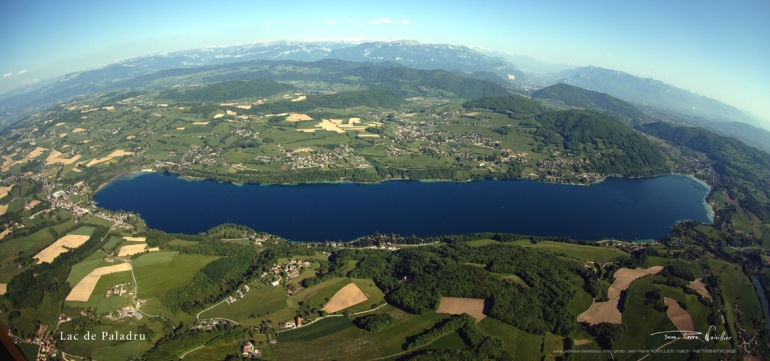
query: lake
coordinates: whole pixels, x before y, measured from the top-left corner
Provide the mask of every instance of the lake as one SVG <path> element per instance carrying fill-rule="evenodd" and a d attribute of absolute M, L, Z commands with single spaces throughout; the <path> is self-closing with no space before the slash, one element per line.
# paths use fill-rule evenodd
<path fill-rule="evenodd" d="M 710 223 L 710 209 L 703 200 L 710 190 L 707 186 L 687 176 L 675 175 L 633 179 L 613 178 L 588 186 L 551 184 L 526 180 L 503 181 L 447 182 L 390 181 L 377 184 L 313 184 L 264 186 L 224 184 L 210 181 L 193 181 L 159 173 L 140 173 L 115 180 L 96 193 L 95 200 L 98 206 L 111 210 L 124 210 L 140 213 L 149 227 L 172 233 L 198 234 L 223 223 L 236 223 L 296 241 L 351 240 L 374 232 L 424 236 L 481 232 L 500 232 L 544 236 L 566 236 L 574 239 L 597 240 L 608 237 L 630 240 L 657 239 L 669 233 L 672 226 L 683 219 Z"/>

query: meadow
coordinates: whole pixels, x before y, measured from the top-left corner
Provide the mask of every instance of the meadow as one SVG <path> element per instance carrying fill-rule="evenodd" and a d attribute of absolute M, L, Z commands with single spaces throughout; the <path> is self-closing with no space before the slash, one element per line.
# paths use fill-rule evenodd
<path fill-rule="evenodd" d="M 219 258 L 216 256 L 208 256 L 193 254 L 183 254 L 170 257 L 174 252 L 158 252 L 139 256 L 135 262 L 139 262 L 139 265 L 134 265 L 134 272 L 139 288 L 139 296 L 142 298 L 148 298 L 156 296 L 161 293 L 177 287 L 182 287 L 190 283 L 198 272 L 209 263 Z M 146 261 L 141 260 L 146 257 Z"/>

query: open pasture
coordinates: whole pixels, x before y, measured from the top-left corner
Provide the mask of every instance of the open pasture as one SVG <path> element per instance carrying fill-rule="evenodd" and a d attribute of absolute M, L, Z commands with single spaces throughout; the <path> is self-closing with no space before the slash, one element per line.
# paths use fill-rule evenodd
<path fill-rule="evenodd" d="M 600 246 L 586 246 L 582 245 L 558 242 L 545 241 L 534 244 L 527 240 L 523 240 L 510 243 L 518 246 L 534 248 L 547 250 L 573 258 L 581 261 L 585 260 L 603 262 L 607 262 L 617 257 L 627 255 L 626 253 L 614 247 Z"/>
<path fill-rule="evenodd" d="M 440 314 L 446 314 L 459 315 L 466 313 L 475 318 L 477 322 L 482 320 L 487 316 L 483 313 L 485 306 L 485 300 L 483 299 L 448 297 L 442 297 L 441 299 L 440 306 L 436 312 Z"/>
<path fill-rule="evenodd" d="M 542 356 L 541 348 L 543 343 L 543 337 L 525 332 L 513 326 L 493 318 L 488 317 L 476 324 L 479 330 L 487 336 L 499 338 L 503 340 L 503 348 L 512 356 L 514 360 L 539 360 Z"/>
<path fill-rule="evenodd" d="M 406 343 L 408 338 L 424 332 L 434 327 L 439 322 L 449 317 L 451 317 L 446 314 L 428 313 L 423 315 L 411 317 L 383 331 L 375 333 L 378 342 L 384 354 L 389 355 L 396 354 L 404 351 L 403 347 Z"/>
<path fill-rule="evenodd" d="M 143 298 L 150 298 L 162 292 L 178 287 L 182 287 L 190 283 L 196 274 L 209 263 L 219 258 L 216 256 L 208 256 L 193 254 L 182 254 L 174 257 L 170 262 L 162 263 L 152 263 L 134 267 L 134 272 L 139 288 L 139 295 Z M 143 258 L 150 254 L 142 256 Z"/>
<path fill-rule="evenodd" d="M 322 337 L 307 341 L 285 341 L 282 334 L 278 336 L 278 343 L 271 347 L 276 360 L 310 361 L 327 360 L 353 361 L 378 359 L 383 356 L 374 335 L 358 328 L 349 326 L 341 330 L 336 330 L 328 324 L 321 327 L 328 327 L 334 333 L 324 333 Z M 285 333 L 287 336 L 295 332 L 303 333 L 304 328 Z M 333 317 L 337 319 L 346 317 Z"/>
<path fill-rule="evenodd" d="M 212 318 L 228 318 L 239 322 L 249 319 L 253 315 L 266 315 L 284 309 L 288 307 L 288 297 L 285 289 L 281 287 L 264 286 L 254 287 L 241 299 L 228 305 L 225 301 L 198 316 L 203 319 Z"/>

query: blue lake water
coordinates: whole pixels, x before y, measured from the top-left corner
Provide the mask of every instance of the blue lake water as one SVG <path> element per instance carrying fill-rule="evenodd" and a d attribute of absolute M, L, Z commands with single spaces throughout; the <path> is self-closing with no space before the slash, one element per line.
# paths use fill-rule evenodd
<path fill-rule="evenodd" d="M 195 234 L 227 222 L 239 224 L 297 241 L 349 240 L 376 232 L 423 236 L 480 232 L 499 232 L 546 236 L 566 236 L 575 239 L 596 240 L 608 237 L 630 240 L 659 238 L 670 232 L 672 226 L 682 219 L 710 222 L 708 208 L 703 201 L 710 188 L 688 177 L 677 175 L 632 179 L 611 178 L 590 186 L 559 185 L 525 180 L 510 181 L 444 182 L 391 181 L 378 184 L 311 184 L 270 186 L 225 184 L 208 181 L 189 181 L 174 175 L 148 173 L 116 180 L 100 190 L 95 197 L 98 206 L 112 210 L 126 210 L 140 213 L 149 227 L 169 232 Z"/>

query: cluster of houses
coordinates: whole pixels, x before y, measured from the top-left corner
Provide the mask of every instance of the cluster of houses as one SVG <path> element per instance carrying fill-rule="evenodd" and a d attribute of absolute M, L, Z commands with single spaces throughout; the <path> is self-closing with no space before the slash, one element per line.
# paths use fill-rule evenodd
<path fill-rule="evenodd" d="M 298 316 L 296 316 L 294 320 L 290 320 L 282 323 L 278 326 L 282 329 L 291 329 L 295 328 L 303 326 L 302 325 L 302 321 L 303 321 L 302 317 Z"/>
<path fill-rule="evenodd" d="M 126 284 L 120 284 L 112 287 L 106 291 L 106 293 L 105 297 L 109 297 L 112 295 L 123 295 L 127 293 L 131 295 L 135 294 L 133 290 L 128 291 L 124 286 Z"/>
<path fill-rule="evenodd" d="M 241 357 L 244 358 L 261 358 L 262 354 L 262 350 L 260 349 L 255 349 L 254 345 L 250 342 L 245 342 L 241 347 Z"/>
<path fill-rule="evenodd" d="M 267 272 L 263 272 L 260 278 L 266 278 L 271 272 L 275 278 L 275 276 L 279 276 L 284 273 L 287 281 L 291 279 L 295 278 L 299 276 L 302 268 L 311 268 L 311 262 L 306 261 L 304 262 L 300 259 L 295 260 L 291 260 L 287 263 L 282 265 L 277 263 L 273 265 L 272 269 Z M 279 278 L 271 282 L 271 286 L 275 287 L 279 285 L 282 279 L 283 278 Z"/>
<path fill-rule="evenodd" d="M 230 296 L 226 299 L 227 304 L 230 304 L 244 297 L 246 293 L 248 293 L 250 289 L 248 285 L 244 285 L 243 287 Z"/>

